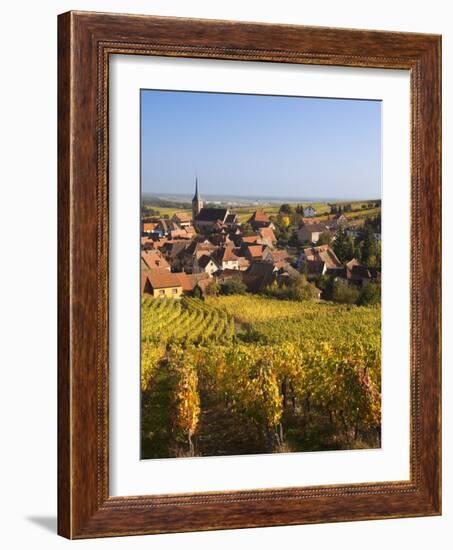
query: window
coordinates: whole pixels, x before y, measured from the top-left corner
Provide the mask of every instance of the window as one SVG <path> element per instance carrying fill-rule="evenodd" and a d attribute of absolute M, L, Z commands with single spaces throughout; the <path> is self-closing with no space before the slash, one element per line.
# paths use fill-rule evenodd
<path fill-rule="evenodd" d="M 159 290 L 159 295 L 165 295 L 165 290 Z"/>
<path fill-rule="evenodd" d="M 177 292 L 177 288 L 174 288 L 171 290 L 172 294 L 177 294 L 178 290 Z"/>

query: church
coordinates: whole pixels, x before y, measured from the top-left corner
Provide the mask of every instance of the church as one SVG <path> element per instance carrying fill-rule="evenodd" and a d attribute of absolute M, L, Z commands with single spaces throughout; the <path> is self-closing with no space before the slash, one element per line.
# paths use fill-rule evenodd
<path fill-rule="evenodd" d="M 230 212 L 228 208 L 208 208 L 204 207 L 203 202 L 199 194 L 198 185 L 198 180 L 196 177 L 195 182 L 195 193 L 192 202 L 192 216 L 193 224 L 197 230 L 204 233 L 212 231 L 214 227 L 221 228 L 222 226 L 229 227 L 237 225 L 238 223 L 237 215 Z"/>

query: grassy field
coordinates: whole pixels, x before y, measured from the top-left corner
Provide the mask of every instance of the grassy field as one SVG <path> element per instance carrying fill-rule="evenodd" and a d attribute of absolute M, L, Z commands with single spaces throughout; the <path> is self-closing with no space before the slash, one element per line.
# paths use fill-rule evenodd
<path fill-rule="evenodd" d="M 353 220 L 373 216 L 379 213 L 380 207 L 368 209 L 361 209 L 362 204 L 367 204 L 367 201 L 355 201 L 357 202 L 344 203 L 339 202 L 335 204 L 351 204 L 352 209 L 359 209 L 355 212 L 348 212 L 345 214 L 347 218 Z M 146 205 L 159 212 L 158 216 L 164 217 L 166 215 L 170 218 L 176 213 L 184 213 L 191 214 L 191 209 L 177 209 L 173 207 L 164 207 L 151 201 L 146 201 Z M 330 211 L 330 206 L 324 202 L 315 202 L 313 203 L 291 203 L 291 207 L 295 208 L 299 205 L 307 206 L 310 204 L 316 209 L 317 213 L 316 217 L 322 220 L 326 220 Z M 258 207 L 257 206 L 248 206 L 246 207 L 235 207 L 231 209 L 238 215 L 239 222 L 243 223 L 247 221 Z M 276 216 L 280 208 L 280 204 L 263 204 L 259 208 L 263 210 L 270 216 Z"/>
<path fill-rule="evenodd" d="M 307 451 L 378 447 L 380 443 L 380 307 L 347 306 L 324 302 L 294 302 L 249 295 L 211 297 L 205 301 L 189 297 L 179 301 L 144 298 L 142 305 L 142 458 L 155 458 L 185 456 L 208 456 L 276 452 Z"/>

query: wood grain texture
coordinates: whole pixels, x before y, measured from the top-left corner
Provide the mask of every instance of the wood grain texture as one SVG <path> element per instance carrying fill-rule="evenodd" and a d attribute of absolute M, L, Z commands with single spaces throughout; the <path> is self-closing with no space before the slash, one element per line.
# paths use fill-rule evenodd
<path fill-rule="evenodd" d="M 370 519 L 440 514 L 440 303 L 441 147 L 440 124 L 440 37 L 431 35 L 156 17 L 70 12 L 59 16 L 59 171 L 59 385 L 59 480 L 59 534 L 69 538 L 77 538 Z M 108 489 L 108 60 L 110 54 L 134 54 L 367 67 L 410 70 L 411 76 L 411 415 L 411 480 L 398 482 L 158 496 L 110 497 Z"/>

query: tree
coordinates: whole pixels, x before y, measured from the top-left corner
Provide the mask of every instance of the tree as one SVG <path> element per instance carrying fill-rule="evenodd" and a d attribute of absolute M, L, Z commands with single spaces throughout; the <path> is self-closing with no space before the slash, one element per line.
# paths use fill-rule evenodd
<path fill-rule="evenodd" d="M 226 280 L 222 285 L 221 290 L 222 294 L 228 295 L 239 294 L 245 294 L 247 289 L 246 285 L 243 282 L 239 277 L 233 277 Z"/>
<path fill-rule="evenodd" d="M 338 232 L 336 239 L 332 244 L 332 248 L 339 260 L 344 263 L 351 260 L 356 254 L 355 246 L 353 238 L 347 234 L 346 230 L 342 229 Z"/>
<path fill-rule="evenodd" d="M 300 301 L 313 300 L 318 298 L 318 291 L 316 287 L 307 281 L 305 275 L 301 275 L 296 278 L 291 280 L 290 289 L 290 299 Z"/>
<path fill-rule="evenodd" d="M 364 224 L 364 230 L 360 245 L 361 249 L 361 261 L 367 266 L 374 267 L 378 267 L 380 264 L 380 246 L 376 239 L 372 227 L 368 224 Z"/>
<path fill-rule="evenodd" d="M 365 228 L 369 227 L 374 231 L 372 232 L 380 233 L 381 231 L 381 213 L 379 212 L 376 216 L 370 217 L 365 219 L 364 224 Z"/>
<path fill-rule="evenodd" d="M 288 228 L 291 223 L 291 218 L 288 216 L 283 216 L 281 220 L 281 223 L 284 228 Z"/>
<path fill-rule="evenodd" d="M 326 245 L 324 244 L 330 245 L 332 242 L 332 235 L 329 231 L 325 231 L 319 235 L 319 239 L 318 240 L 317 245 Z"/>
<path fill-rule="evenodd" d="M 357 302 L 359 295 L 359 291 L 354 287 L 350 286 L 347 282 L 340 280 L 336 280 L 333 284 L 332 296 L 332 300 L 339 303 L 350 304 L 354 304 Z"/>
<path fill-rule="evenodd" d="M 215 296 L 219 294 L 221 290 L 221 289 L 220 285 L 216 279 L 213 279 L 206 287 L 205 291 L 206 295 Z"/>
<path fill-rule="evenodd" d="M 318 296 L 318 291 L 315 286 L 308 282 L 305 274 L 300 274 L 295 277 L 293 277 L 286 282 L 281 284 L 279 284 L 275 281 L 265 289 L 265 294 L 272 297 L 284 300 L 304 301 L 316 299 Z"/>
<path fill-rule="evenodd" d="M 361 290 L 357 303 L 359 306 L 374 305 L 380 304 L 381 300 L 381 291 L 380 286 L 373 283 L 366 284 Z"/>
<path fill-rule="evenodd" d="M 293 209 L 290 204 L 284 203 L 286 204 L 282 204 L 279 210 L 279 213 L 284 214 L 291 214 L 293 213 Z"/>
<path fill-rule="evenodd" d="M 202 298 L 202 291 L 198 284 L 194 287 L 193 291 L 193 295 L 194 297 L 199 299 Z"/>
<path fill-rule="evenodd" d="M 297 247 L 299 245 L 299 241 L 298 236 L 296 231 L 292 231 L 291 235 L 288 240 L 288 245 L 293 247 Z"/>

